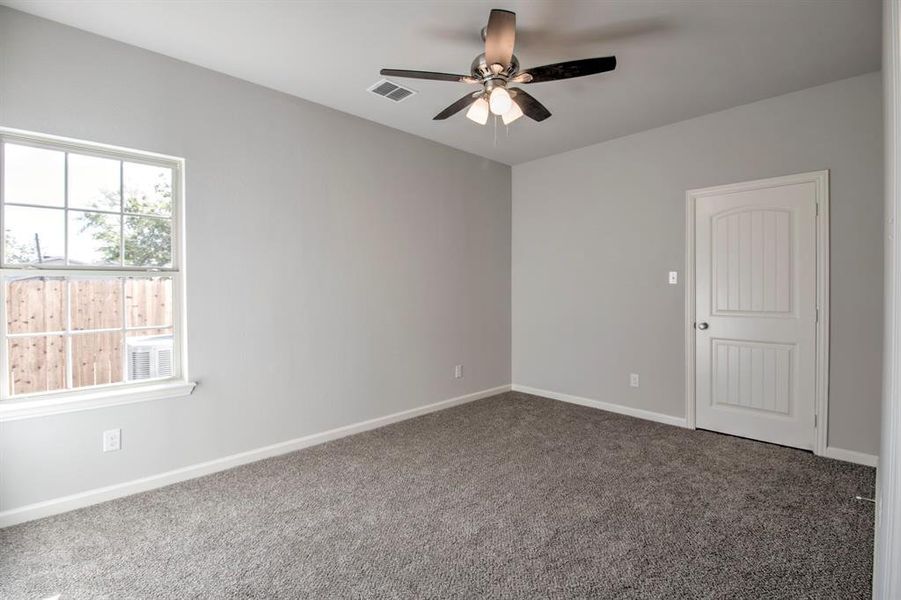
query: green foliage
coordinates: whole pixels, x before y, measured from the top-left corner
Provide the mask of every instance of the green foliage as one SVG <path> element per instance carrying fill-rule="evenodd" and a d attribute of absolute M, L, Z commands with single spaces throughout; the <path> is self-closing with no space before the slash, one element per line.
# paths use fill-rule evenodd
<path fill-rule="evenodd" d="M 167 219 L 140 216 L 124 215 L 125 240 L 124 249 L 126 265 L 147 266 L 171 266 L 171 221 Z M 168 182 L 162 179 L 154 185 L 154 194 L 146 195 L 137 190 L 124 190 L 125 212 L 143 215 L 171 215 L 171 188 Z M 103 213 L 85 213 L 84 224 L 81 229 L 82 233 L 88 232 L 99 243 L 101 252 L 106 262 L 118 264 L 120 255 L 120 234 L 118 222 L 111 223 Z M 107 192 L 103 194 L 114 203 L 118 201 L 116 192 Z"/>
<path fill-rule="evenodd" d="M 33 244 L 29 244 L 16 239 L 11 230 L 6 228 L 5 233 L 5 244 L 4 257 L 6 262 L 10 264 L 26 264 L 31 263 L 35 260 L 36 250 Z"/>

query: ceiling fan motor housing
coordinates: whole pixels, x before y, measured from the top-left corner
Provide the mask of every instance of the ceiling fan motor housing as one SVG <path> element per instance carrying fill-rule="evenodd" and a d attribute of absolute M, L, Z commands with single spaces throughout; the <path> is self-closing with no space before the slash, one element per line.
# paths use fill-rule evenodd
<path fill-rule="evenodd" d="M 497 80 L 504 83 L 518 72 L 519 68 L 519 62 L 516 56 L 513 55 L 509 65 L 505 67 L 502 65 L 491 65 L 487 64 L 484 53 L 477 55 L 471 65 L 471 73 L 473 77 L 482 81 L 482 83 L 487 85 L 492 81 Z"/>

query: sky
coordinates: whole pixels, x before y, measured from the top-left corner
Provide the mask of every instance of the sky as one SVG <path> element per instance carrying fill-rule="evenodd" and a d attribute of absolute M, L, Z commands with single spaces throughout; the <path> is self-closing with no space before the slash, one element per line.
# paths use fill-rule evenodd
<path fill-rule="evenodd" d="M 164 167 L 126 162 L 107 158 L 68 153 L 68 178 L 67 173 L 67 153 L 56 150 L 6 143 L 3 148 L 4 168 L 4 227 L 16 242 L 34 252 L 37 233 L 43 257 L 63 258 L 65 250 L 65 220 L 69 221 L 69 260 L 76 264 L 107 264 L 91 231 L 81 231 L 85 223 L 85 212 L 77 209 L 93 208 L 117 212 L 121 210 L 119 195 L 120 178 L 127 192 L 132 191 L 152 198 L 156 196 L 154 185 L 161 181 L 171 183 L 171 170 Z M 106 215 L 100 218 L 106 219 L 114 230 L 119 227 L 119 215 Z M 64 210 L 68 191 L 68 210 Z M 14 206 L 18 203 L 38 206 Z"/>

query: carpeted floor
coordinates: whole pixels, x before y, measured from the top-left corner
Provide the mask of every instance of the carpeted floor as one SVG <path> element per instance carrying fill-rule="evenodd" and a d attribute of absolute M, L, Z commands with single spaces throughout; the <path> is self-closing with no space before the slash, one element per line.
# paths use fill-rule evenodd
<path fill-rule="evenodd" d="M 852 499 L 856 494 L 872 497 L 875 470 L 812 456 L 808 453 L 707 432 L 685 430 L 523 394 L 509 393 L 192 481 L 0 531 L 0 598 L 120 599 L 325 598 L 869 598 L 874 505 Z"/>

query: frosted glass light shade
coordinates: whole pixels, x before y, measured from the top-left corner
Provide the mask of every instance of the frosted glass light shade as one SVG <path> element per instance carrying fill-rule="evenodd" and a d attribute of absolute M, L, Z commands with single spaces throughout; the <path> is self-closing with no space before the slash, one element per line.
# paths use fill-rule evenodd
<path fill-rule="evenodd" d="M 489 114 L 489 103 L 483 98 L 479 98 L 476 102 L 472 104 L 466 114 L 467 118 L 481 125 L 485 125 L 487 122 Z"/>
<path fill-rule="evenodd" d="M 508 125 L 523 116 L 523 113 L 519 106 L 513 101 L 509 110 L 502 115 L 502 119 L 505 125 Z"/>
<path fill-rule="evenodd" d="M 489 97 L 490 111 L 494 114 L 499 116 L 504 114 L 511 108 L 512 100 L 507 90 L 502 87 L 495 87 L 491 92 Z"/>

